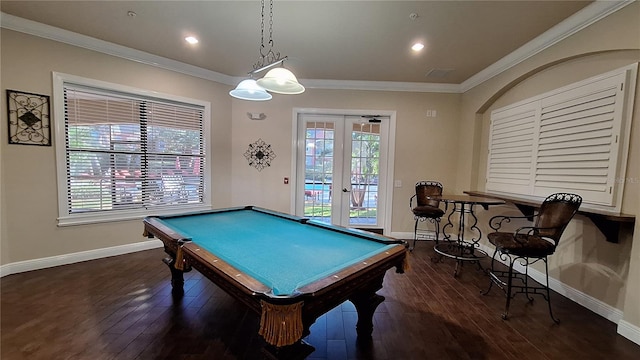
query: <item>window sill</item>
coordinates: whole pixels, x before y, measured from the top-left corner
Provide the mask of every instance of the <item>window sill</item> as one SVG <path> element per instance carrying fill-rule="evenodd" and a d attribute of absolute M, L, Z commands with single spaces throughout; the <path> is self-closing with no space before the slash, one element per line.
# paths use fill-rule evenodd
<path fill-rule="evenodd" d="M 585 216 L 591 220 L 594 224 L 602 233 L 608 242 L 618 243 L 620 230 L 627 227 L 632 230 L 635 223 L 635 216 L 628 214 L 609 214 L 581 209 L 577 214 Z M 499 199 L 512 203 L 526 216 L 532 216 L 534 212 L 540 205 L 540 203 L 525 199 L 498 194 L 474 191 L 465 191 L 465 193 L 474 196 L 480 196 Z"/>
<path fill-rule="evenodd" d="M 148 216 L 169 215 L 185 214 L 193 212 L 211 210 L 213 206 L 198 204 L 200 205 L 187 206 L 183 206 L 176 208 L 168 208 L 149 210 L 145 209 L 128 211 L 106 212 L 95 212 L 83 214 L 77 214 L 62 216 L 58 218 L 58 227 L 82 225 L 125 221 L 138 220 Z"/>

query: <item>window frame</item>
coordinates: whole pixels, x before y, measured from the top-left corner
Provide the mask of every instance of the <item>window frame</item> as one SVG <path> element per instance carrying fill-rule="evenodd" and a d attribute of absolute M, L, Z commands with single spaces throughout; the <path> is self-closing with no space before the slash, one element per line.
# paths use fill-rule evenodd
<path fill-rule="evenodd" d="M 118 221 L 133 220 L 152 215 L 178 214 L 211 209 L 211 168 L 211 107 L 210 102 L 126 86 L 52 71 L 53 85 L 53 113 L 56 120 L 55 124 L 54 139 L 56 154 L 56 169 L 58 200 L 58 226 L 65 226 Z M 125 209 L 78 213 L 70 213 L 68 199 L 69 193 L 67 185 L 67 165 L 66 130 L 67 124 L 65 116 L 64 84 L 70 84 L 95 88 L 106 92 L 110 91 L 156 99 L 195 105 L 203 108 L 203 117 L 202 121 L 204 160 L 202 171 L 203 183 L 202 203 L 194 204 L 181 204 L 154 209 Z"/>

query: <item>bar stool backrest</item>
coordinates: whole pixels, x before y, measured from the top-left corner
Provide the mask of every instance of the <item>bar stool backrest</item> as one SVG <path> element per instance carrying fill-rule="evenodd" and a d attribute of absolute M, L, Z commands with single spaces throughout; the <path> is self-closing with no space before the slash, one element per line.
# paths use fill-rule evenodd
<path fill-rule="evenodd" d="M 555 193 L 547 197 L 541 205 L 536 221 L 535 226 L 538 235 L 544 237 L 552 239 L 557 247 L 557 245 L 564 230 L 577 211 L 581 204 L 582 199 L 578 194 L 564 193 Z"/>
<path fill-rule="evenodd" d="M 434 181 L 421 181 L 416 184 L 415 189 L 417 206 L 429 206 L 438 207 L 440 202 L 439 200 L 434 200 L 429 197 L 442 195 L 443 187 L 441 183 Z"/>

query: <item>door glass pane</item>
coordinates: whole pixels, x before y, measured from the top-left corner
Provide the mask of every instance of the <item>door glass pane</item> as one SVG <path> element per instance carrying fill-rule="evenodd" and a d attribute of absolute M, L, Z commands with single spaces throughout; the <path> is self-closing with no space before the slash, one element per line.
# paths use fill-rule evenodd
<path fill-rule="evenodd" d="M 354 123 L 351 135 L 352 139 L 351 164 L 351 185 L 350 200 L 349 225 L 377 225 L 378 187 L 380 155 L 380 127 L 379 123 L 373 123 L 365 122 L 363 123 Z"/>
<path fill-rule="evenodd" d="M 305 132 L 305 174 L 304 197 L 304 216 L 316 220 L 331 223 L 331 208 L 334 154 L 333 150 L 334 142 L 334 124 L 330 122 L 307 122 Z"/>

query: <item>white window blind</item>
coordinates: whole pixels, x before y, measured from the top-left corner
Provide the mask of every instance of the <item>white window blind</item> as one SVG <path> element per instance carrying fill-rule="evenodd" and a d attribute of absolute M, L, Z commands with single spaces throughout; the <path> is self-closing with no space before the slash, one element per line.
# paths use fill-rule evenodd
<path fill-rule="evenodd" d="M 636 65 L 605 74 L 493 111 L 491 117 L 487 171 L 487 191 L 538 197 L 544 197 L 555 192 L 573 192 L 583 196 L 583 203 L 606 207 L 620 206 L 615 202 L 621 195 L 623 183 L 615 180 L 624 176 L 630 125 L 630 113 L 624 109 L 633 108 L 633 93 Z"/>
<path fill-rule="evenodd" d="M 64 105 L 66 170 L 66 207 L 68 214 L 178 208 L 204 203 L 205 179 L 203 175 L 205 162 L 203 121 L 205 112 L 202 106 L 89 87 L 70 83 L 63 83 Z"/>

